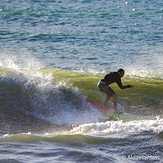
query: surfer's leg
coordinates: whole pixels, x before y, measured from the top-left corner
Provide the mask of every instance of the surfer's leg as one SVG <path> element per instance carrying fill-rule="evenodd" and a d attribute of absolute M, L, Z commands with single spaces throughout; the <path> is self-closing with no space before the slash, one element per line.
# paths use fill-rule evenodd
<path fill-rule="evenodd" d="M 117 99 L 116 95 L 112 96 L 111 96 L 109 100 L 113 103 L 113 108 L 115 112 L 117 108 Z"/>
<path fill-rule="evenodd" d="M 108 85 L 107 87 L 105 83 L 100 81 L 101 82 L 98 82 L 97 86 L 100 90 L 102 92 L 106 94 L 106 97 L 104 101 L 104 105 L 106 105 L 110 97 L 110 93 L 108 89 Z"/>
<path fill-rule="evenodd" d="M 108 87 L 107 93 L 108 91 L 107 95 L 108 93 L 108 99 L 113 103 L 113 107 L 114 111 L 116 111 L 117 105 L 117 97 L 115 93 L 111 87 Z"/>
<path fill-rule="evenodd" d="M 105 97 L 104 105 L 106 105 L 110 98 L 106 93 L 106 99 Z"/>
<path fill-rule="evenodd" d="M 116 99 L 116 95 L 112 88 L 108 86 L 102 82 L 98 83 L 98 85 L 99 89 L 100 87 L 100 91 L 104 92 L 106 95 L 106 97 L 104 101 L 104 105 L 107 105 L 107 103 L 109 100 L 113 103 L 114 109 L 115 110 L 116 110 L 116 106 L 117 104 Z"/>
<path fill-rule="evenodd" d="M 113 99 L 115 99 L 114 95 L 115 97 L 115 92 L 111 89 L 113 88 L 106 86 L 108 87 L 105 87 L 106 98 L 104 102 L 104 105 L 107 105 L 107 102 L 110 101 L 115 105 L 116 105 L 115 101 L 117 101 Z"/>

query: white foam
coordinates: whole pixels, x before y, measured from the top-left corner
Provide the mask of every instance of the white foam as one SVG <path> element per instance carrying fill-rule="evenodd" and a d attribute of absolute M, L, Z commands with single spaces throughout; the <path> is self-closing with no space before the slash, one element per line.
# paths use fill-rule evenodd
<path fill-rule="evenodd" d="M 72 134 L 81 134 L 94 136 L 107 137 L 124 137 L 132 134 L 136 134 L 145 131 L 152 131 L 156 133 L 163 131 L 163 119 L 158 119 L 158 118 L 154 120 L 136 120 L 127 122 L 119 121 L 109 121 L 105 122 L 91 123 L 80 125 L 78 127 L 74 127 L 71 131 Z"/>
<path fill-rule="evenodd" d="M 23 80 L 23 77 L 21 80 L 22 74 L 27 80 L 28 78 L 28 82 L 37 81 L 39 80 L 40 81 L 36 84 L 41 86 L 40 87 L 47 85 L 50 83 L 52 83 L 53 78 L 52 74 L 49 73 L 45 75 L 39 71 L 41 68 L 45 67 L 38 59 L 32 56 L 29 52 L 24 49 L 20 49 L 19 53 L 23 53 L 21 54 L 23 55 L 17 54 L 19 52 L 15 52 L 11 49 L 4 50 L 4 51 L 0 53 L 0 67 L 10 69 L 11 73 L 9 74 L 6 75 L 8 75 L 16 80 L 20 80 L 19 81 Z M 15 73 L 12 74 L 12 71 L 13 72 Z M 20 74 L 20 78 L 19 76 Z"/>

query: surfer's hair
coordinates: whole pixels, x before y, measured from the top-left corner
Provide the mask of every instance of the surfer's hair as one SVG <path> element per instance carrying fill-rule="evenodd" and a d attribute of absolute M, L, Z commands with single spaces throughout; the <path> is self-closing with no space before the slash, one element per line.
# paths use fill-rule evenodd
<path fill-rule="evenodd" d="M 125 73 L 124 69 L 121 68 L 119 69 L 118 70 L 119 73 L 123 73 L 124 74 Z"/>

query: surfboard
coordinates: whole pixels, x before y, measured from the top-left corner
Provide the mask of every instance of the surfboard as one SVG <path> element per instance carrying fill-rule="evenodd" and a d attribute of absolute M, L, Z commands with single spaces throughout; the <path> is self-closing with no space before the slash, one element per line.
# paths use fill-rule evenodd
<path fill-rule="evenodd" d="M 98 110 L 102 113 L 103 113 L 104 116 L 102 120 L 101 118 L 102 121 L 113 120 L 119 120 L 120 117 L 119 116 L 120 114 L 116 112 L 115 111 L 114 109 L 110 107 L 105 105 L 102 103 L 98 101 L 88 101 L 88 104 L 94 108 Z"/>
<path fill-rule="evenodd" d="M 89 105 L 90 105 L 95 108 L 99 110 L 100 112 L 107 113 L 111 113 L 115 111 L 110 107 L 107 106 L 100 102 L 96 101 L 89 101 L 91 100 L 88 101 Z"/>
<path fill-rule="evenodd" d="M 125 110 L 124 106 L 118 103 L 117 106 L 119 112 L 115 112 L 111 107 L 107 106 L 100 102 L 94 101 L 88 101 L 89 105 L 103 113 L 104 117 L 100 120 L 103 121 L 108 121 L 115 120 L 113 121 L 119 120 L 128 121 L 139 120 L 148 119 L 152 119 L 150 118 L 154 119 L 154 117 L 149 116 L 137 115 L 129 113 L 126 113 Z"/>

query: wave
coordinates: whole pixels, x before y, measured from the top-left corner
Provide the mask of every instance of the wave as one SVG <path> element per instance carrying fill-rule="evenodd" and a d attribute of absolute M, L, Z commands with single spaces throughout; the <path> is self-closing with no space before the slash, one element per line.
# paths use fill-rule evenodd
<path fill-rule="evenodd" d="M 66 125 L 78 123 L 78 124 L 87 122 L 98 121 L 99 118 L 102 117 L 102 113 L 99 111 L 90 107 L 86 101 L 85 97 L 79 90 L 72 87 L 68 86 L 64 83 L 58 83 L 52 80 L 51 81 L 51 77 L 47 78 L 47 77 L 36 74 L 32 76 L 31 74 L 8 70 L 9 69 L 1 69 L 0 86 L 0 100 L 1 108 L 0 112 L 1 118 L 1 124 L 4 124 L 5 124 L 5 128 L 3 125 L 2 126 L 1 130 L 10 129 L 14 130 L 24 124 L 26 129 L 28 128 L 37 128 L 35 125 L 36 121 L 39 128 L 42 129 L 41 125 L 42 126 L 47 127 L 52 126 L 49 124 L 62 125 Z M 15 127 L 13 127 L 15 123 Z"/>
<path fill-rule="evenodd" d="M 98 101 L 102 102 L 106 96 L 98 90 L 96 85 L 99 79 L 102 78 L 102 74 L 96 74 L 81 72 L 77 72 L 54 68 L 41 68 L 28 71 L 27 69 L 21 69 L 16 66 L 16 70 L 9 67 L 5 68 L 1 66 L 0 73 L 0 106 L 1 104 L 0 113 L 1 120 L 0 131 L 2 133 L 19 133 L 24 131 L 43 130 L 47 130 L 50 128 L 57 129 L 59 125 L 63 126 L 64 125 L 70 126 L 73 124 L 80 124 L 100 122 L 104 115 L 98 110 L 89 105 L 87 101 L 90 100 Z M 127 77 L 124 82 L 134 85 L 134 88 L 128 90 L 122 91 L 113 84 L 113 88 L 117 93 L 119 97 L 119 103 L 125 106 L 125 111 L 130 113 L 144 116 L 149 115 L 153 117 L 157 115 L 162 115 L 163 80 L 159 79 L 153 79 L 133 77 Z"/>

